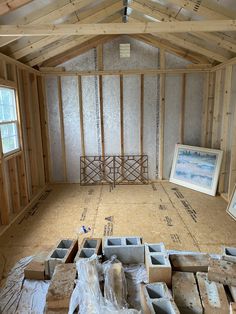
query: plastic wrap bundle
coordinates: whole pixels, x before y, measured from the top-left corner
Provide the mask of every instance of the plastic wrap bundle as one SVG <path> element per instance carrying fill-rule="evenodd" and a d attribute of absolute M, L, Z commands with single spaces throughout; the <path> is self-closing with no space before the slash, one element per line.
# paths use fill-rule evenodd
<path fill-rule="evenodd" d="M 79 278 L 76 285 L 71 298 L 69 314 L 73 314 L 78 305 L 79 308 L 79 313 L 88 314 L 138 314 L 139 312 L 135 310 L 124 308 L 119 308 L 108 299 L 103 297 L 100 289 L 99 280 L 99 273 L 100 265 L 98 262 L 97 256 L 93 255 L 91 258 L 81 259 L 76 263 Z M 111 296 L 116 294 L 112 291 L 110 291 Z M 107 265 L 108 269 L 110 267 Z M 126 304 L 126 301 L 123 302 Z M 105 264 L 109 264 L 108 262 Z"/>
<path fill-rule="evenodd" d="M 134 265 L 125 265 L 124 268 L 125 275 L 127 284 L 127 288 L 128 296 L 127 300 L 130 306 L 138 310 L 141 310 L 140 289 L 141 283 L 148 283 L 147 273 L 146 268 L 144 264 L 136 264 Z"/>
<path fill-rule="evenodd" d="M 104 270 L 104 296 L 107 301 L 113 304 L 116 309 L 123 309 L 128 308 L 128 305 L 126 301 L 127 297 L 127 286 L 123 267 L 121 262 L 117 260 L 115 255 L 110 258 L 111 259 L 103 264 Z"/>

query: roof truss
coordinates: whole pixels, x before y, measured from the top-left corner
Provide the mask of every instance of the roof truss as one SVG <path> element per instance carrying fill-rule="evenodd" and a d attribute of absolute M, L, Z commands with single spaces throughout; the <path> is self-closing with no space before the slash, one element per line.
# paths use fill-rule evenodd
<path fill-rule="evenodd" d="M 25 17 L 14 20 L 14 25 L 0 25 L 0 43 L 1 51 L 6 53 L 12 57 L 32 66 L 44 64 L 55 64 L 57 56 L 62 60 L 68 59 L 67 55 L 71 57 L 77 52 L 82 53 L 102 41 L 109 40 L 120 34 L 127 34 L 139 40 L 147 43 L 155 47 L 164 49 L 195 63 L 205 63 L 226 62 L 236 56 L 236 40 L 221 32 L 236 31 L 236 21 L 234 12 L 213 4 L 205 0 L 203 4 L 192 0 L 168 0 L 165 6 L 162 1 L 158 2 L 153 0 L 133 0 L 128 5 L 132 9 L 129 23 L 116 23 L 122 19 L 124 4 L 124 0 L 99 0 L 94 5 L 94 0 L 57 0 L 45 6 L 40 10 L 36 10 Z M 11 5 L 10 9 L 15 9 L 30 2 L 29 0 L 1 0 L 0 5 L 0 16 L 2 3 Z M 186 16 L 186 9 L 192 17 L 202 17 L 195 21 Z"/>

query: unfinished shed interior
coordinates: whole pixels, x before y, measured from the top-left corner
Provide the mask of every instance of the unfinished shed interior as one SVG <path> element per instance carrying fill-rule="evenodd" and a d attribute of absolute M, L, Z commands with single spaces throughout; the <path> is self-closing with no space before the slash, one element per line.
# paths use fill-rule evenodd
<path fill-rule="evenodd" d="M 0 313 L 53 313 L 58 310 L 64 313 L 194 313 L 236 313 L 236 217 L 236 2 L 231 0 L 24 0 L 0 0 Z M 98 273 L 93 269 L 96 254 L 106 261 L 104 273 L 104 305 L 96 304 L 98 310 L 93 312 L 87 296 L 80 291 L 80 284 L 92 285 L 98 282 L 97 274 L 91 284 L 79 278 L 75 288 L 73 284 L 77 272 Z M 139 302 L 125 301 L 123 274 L 129 271 L 125 264 L 143 264 L 143 271 L 147 269 L 147 280 L 142 282 Z M 210 283 L 217 283 L 214 294 L 219 291 L 220 302 L 211 299 Z M 167 289 L 163 296 L 154 297 L 149 292 L 157 289 Z M 73 309 L 71 296 L 77 293 L 82 297 Z M 56 305 L 51 289 L 61 289 L 55 300 L 63 300 Z M 14 281 L 14 296 L 6 292 Z M 39 296 L 26 292 L 36 288 L 40 290 Z M 209 300 L 205 297 L 204 284 L 208 285 Z M 159 252 L 149 248 L 151 244 L 161 247 Z M 189 294 L 186 299 L 179 291 L 184 288 Z M 109 299 L 108 285 L 116 297 Z M 70 279 L 70 288 L 60 283 Z M 164 265 L 168 270 L 160 270 L 156 265 Z M 196 296 L 198 303 L 188 305 Z M 110 260 L 113 253 L 119 261 Z M 197 285 L 197 291 L 191 288 L 193 284 Z M 165 285 L 172 289 L 171 294 Z"/>

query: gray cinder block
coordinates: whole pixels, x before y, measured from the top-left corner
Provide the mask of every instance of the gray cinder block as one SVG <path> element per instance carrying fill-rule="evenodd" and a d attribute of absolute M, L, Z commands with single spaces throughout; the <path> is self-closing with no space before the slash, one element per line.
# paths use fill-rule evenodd
<path fill-rule="evenodd" d="M 50 253 L 46 259 L 45 264 L 45 274 L 51 278 L 53 274 L 55 268 L 58 264 L 71 263 L 72 263 L 76 254 L 78 250 L 78 240 L 70 239 L 63 239 L 58 242 L 56 246 Z"/>
<path fill-rule="evenodd" d="M 112 255 L 116 255 L 118 260 L 123 263 L 125 264 L 129 264 L 133 263 L 136 264 L 140 263 L 144 263 L 144 244 L 142 244 L 142 239 L 139 237 L 108 237 L 104 238 L 103 252 L 104 254 L 106 259 L 109 259 Z"/>
<path fill-rule="evenodd" d="M 158 282 L 164 282 L 169 286 L 171 286 L 171 274 L 172 272 L 170 262 L 163 243 L 159 243 L 151 244 L 146 243 L 145 246 L 145 263 L 147 271 L 148 277 L 148 281 L 149 283 Z"/>
<path fill-rule="evenodd" d="M 93 254 L 100 255 L 102 254 L 102 239 L 100 238 L 84 238 L 81 245 L 80 249 L 76 255 L 74 259 L 74 263 L 75 262 L 81 258 L 88 258 L 92 256 Z"/>
<path fill-rule="evenodd" d="M 153 283 L 141 286 L 141 301 L 142 309 L 144 313 L 156 313 L 179 314 L 179 311 L 166 284 L 167 283 L 160 282 L 156 283 Z"/>
<path fill-rule="evenodd" d="M 177 307 L 174 301 L 162 298 L 163 299 L 156 300 L 151 303 L 152 307 L 151 310 L 151 314 L 157 313 L 160 314 L 180 314 L 180 312 Z"/>

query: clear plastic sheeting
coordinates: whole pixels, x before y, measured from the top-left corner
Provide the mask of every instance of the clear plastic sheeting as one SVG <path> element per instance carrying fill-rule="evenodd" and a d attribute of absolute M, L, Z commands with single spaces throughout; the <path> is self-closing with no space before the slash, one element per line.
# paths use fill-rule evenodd
<path fill-rule="evenodd" d="M 144 264 L 136 264 L 134 265 L 126 265 L 125 264 L 124 269 L 127 285 L 128 298 L 127 299 L 128 304 L 133 308 L 137 310 L 141 310 L 141 305 L 140 294 L 141 288 L 140 290 L 141 284 L 142 283 L 148 283 L 148 278 L 146 268 Z"/>
<path fill-rule="evenodd" d="M 79 279 L 74 290 L 71 298 L 70 305 L 69 314 L 73 314 L 79 307 L 79 313 L 88 314 L 112 314 L 110 313 L 119 314 L 135 314 L 142 313 L 132 309 L 117 309 L 117 306 L 111 302 L 107 299 L 103 297 L 100 287 L 99 278 L 100 265 L 98 261 L 98 257 L 94 254 L 91 258 L 85 259 L 80 259 L 76 264 L 77 270 L 79 275 Z"/>
<path fill-rule="evenodd" d="M 25 280 L 24 283 L 21 293 L 21 294 L 18 306 L 16 312 L 16 314 L 33 314 L 31 313 L 38 314 L 42 314 L 44 313 L 44 309 L 46 302 L 46 297 L 50 282 L 51 281 L 33 280 Z"/>
<path fill-rule="evenodd" d="M 17 262 L 9 274 L 5 285 L 1 291 L 0 292 L 0 313 L 4 313 L 11 314 L 16 313 L 16 312 L 18 305 L 22 292 L 21 292 L 24 279 L 24 268 L 29 264 L 32 259 L 32 256 L 28 257 L 26 257 Z M 23 312 L 26 313 L 28 312 Z"/>
<path fill-rule="evenodd" d="M 110 260 L 105 262 L 103 265 L 104 269 L 104 296 L 107 301 L 112 303 L 114 305 L 116 309 L 123 309 L 128 307 L 126 300 L 127 298 L 127 287 L 126 280 L 123 267 L 121 262 L 116 259 L 116 256 L 112 256 Z"/>

